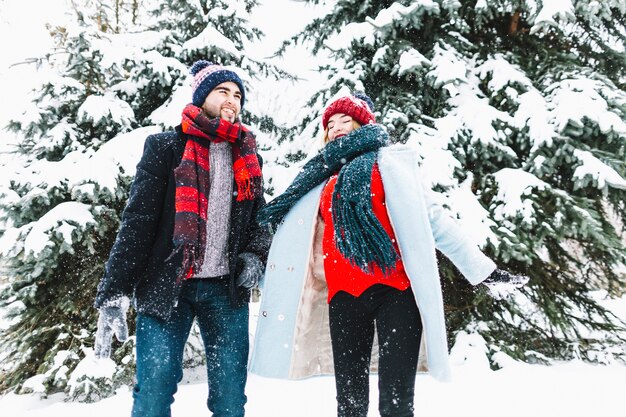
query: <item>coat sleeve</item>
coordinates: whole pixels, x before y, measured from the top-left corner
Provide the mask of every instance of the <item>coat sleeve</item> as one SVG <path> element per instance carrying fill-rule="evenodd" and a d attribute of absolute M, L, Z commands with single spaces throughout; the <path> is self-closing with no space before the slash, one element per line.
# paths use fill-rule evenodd
<path fill-rule="evenodd" d="M 254 201 L 251 217 L 247 231 L 248 235 L 247 245 L 242 252 L 249 252 L 257 255 L 264 265 L 266 263 L 272 237 L 272 235 L 268 226 L 261 226 L 257 220 L 257 213 L 266 203 L 264 196 L 262 195 Z M 260 155 L 257 155 L 262 168 L 263 161 Z"/>
<path fill-rule="evenodd" d="M 104 276 L 99 283 L 94 307 L 99 308 L 104 302 L 114 297 L 123 296 L 132 297 L 137 281 L 138 276 L 145 268 L 153 246 L 162 210 L 169 177 L 169 162 L 168 153 L 172 141 L 162 135 L 151 135 L 146 140 L 142 157 L 137 166 L 136 174 L 131 187 L 128 200 L 122 215 L 121 225 L 105 266 Z"/>
<path fill-rule="evenodd" d="M 431 190 L 424 187 L 424 198 L 429 219 L 435 242 L 435 247 L 441 251 L 446 257 L 450 259 L 464 276 L 471 284 L 475 285 L 483 281 L 492 272 L 496 269 L 495 263 L 485 255 L 484 255 L 475 242 L 471 241 L 460 227 L 458 223 L 448 215 L 437 201 Z"/>

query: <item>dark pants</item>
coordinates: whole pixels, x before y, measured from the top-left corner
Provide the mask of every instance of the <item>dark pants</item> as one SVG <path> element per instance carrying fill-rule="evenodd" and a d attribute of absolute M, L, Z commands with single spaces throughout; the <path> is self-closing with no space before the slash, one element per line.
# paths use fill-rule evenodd
<path fill-rule="evenodd" d="M 379 409 L 381 417 L 402 417 L 413 416 L 414 402 L 414 390 L 422 328 L 420 315 L 411 288 L 401 291 L 388 286 L 378 284 L 368 288 L 359 298 L 342 291 L 337 293 L 330 302 L 329 317 L 335 372 L 339 417 L 367 417 L 369 401 L 369 370 L 375 326 L 378 334 L 379 354 Z"/>
<path fill-rule="evenodd" d="M 248 331 L 248 306 L 234 308 L 230 306 L 228 287 L 224 280 L 193 279 L 184 283 L 182 293 L 171 317 L 167 322 L 150 316 L 139 314 L 137 318 L 137 360 L 136 383 L 133 393 L 134 399 L 132 417 L 171 417 L 170 405 L 174 402 L 174 394 L 183 375 L 182 363 L 184 347 L 195 317 L 198 322 L 205 349 L 209 389 L 208 406 L 214 417 L 243 417 L 246 398 L 244 391 L 247 375 L 247 362 L 249 346 Z"/>

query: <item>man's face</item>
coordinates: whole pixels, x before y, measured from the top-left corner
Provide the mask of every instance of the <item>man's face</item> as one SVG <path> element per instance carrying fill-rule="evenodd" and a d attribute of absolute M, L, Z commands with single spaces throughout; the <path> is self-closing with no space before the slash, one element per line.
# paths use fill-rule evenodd
<path fill-rule="evenodd" d="M 216 86 L 208 95 L 203 103 L 202 108 L 209 118 L 221 118 L 229 121 L 230 122 L 234 122 L 241 110 L 241 99 L 242 95 L 238 86 L 233 82 L 227 81 Z"/>

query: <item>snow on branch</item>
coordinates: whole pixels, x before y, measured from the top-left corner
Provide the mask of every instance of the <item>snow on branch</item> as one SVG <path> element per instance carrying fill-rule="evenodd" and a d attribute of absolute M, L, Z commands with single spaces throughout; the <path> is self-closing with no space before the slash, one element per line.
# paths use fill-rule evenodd
<path fill-rule="evenodd" d="M 434 55 L 432 59 L 432 69 L 426 76 L 430 81 L 434 88 L 439 88 L 448 84 L 453 84 L 462 82 L 466 84 L 468 69 L 467 63 L 458 57 L 451 48 L 446 46 L 436 45 L 434 49 Z"/>
<path fill-rule="evenodd" d="M 548 104 L 545 99 L 539 91 L 533 88 L 529 91 L 520 95 L 518 99 L 519 105 L 514 117 L 514 123 L 520 129 L 526 127 L 528 128 L 528 135 L 531 141 L 532 145 L 531 153 L 533 153 L 542 146 L 553 146 L 554 138 L 558 136 L 554 126 L 551 122 L 552 119 Z"/>
<path fill-rule="evenodd" d="M 437 3 L 432 0 L 421 0 L 412 2 L 409 6 L 405 6 L 397 2 L 394 3 L 389 7 L 380 11 L 374 20 L 369 17 L 365 20 L 374 27 L 379 29 L 392 24 L 397 21 L 402 19 L 414 13 L 419 9 L 422 13 L 427 12 L 439 13 L 440 8 L 438 3 Z"/>
<path fill-rule="evenodd" d="M 495 201 L 502 203 L 497 205 L 493 211 L 495 220 L 498 221 L 522 215 L 523 221 L 528 224 L 534 224 L 536 217 L 532 205 L 532 201 L 526 198 L 532 193 L 533 189 L 544 189 L 550 186 L 532 174 L 520 169 L 505 168 L 493 174 L 498 186 L 498 192 Z"/>
<path fill-rule="evenodd" d="M 131 128 L 132 124 L 135 119 L 134 112 L 128 103 L 110 94 L 103 96 L 93 95 L 89 95 L 77 111 L 77 119 L 79 123 L 92 123 L 95 125 L 107 125 L 112 122 L 124 128 Z"/>
<path fill-rule="evenodd" d="M 27 256 L 36 257 L 47 248 L 55 244 L 50 240 L 55 234 L 70 248 L 73 242 L 72 232 L 78 227 L 83 228 L 90 224 L 96 224 L 89 205 L 82 203 L 70 201 L 61 203 L 54 207 L 38 220 L 27 224 L 17 229 L 9 229 L 0 239 L 0 253 L 4 256 L 16 256 L 22 248 Z"/>
<path fill-rule="evenodd" d="M 596 123 L 603 135 L 612 131 L 620 135 L 626 135 L 626 123 L 615 113 L 609 109 L 609 105 L 599 91 L 603 91 L 607 85 L 593 79 L 583 78 L 581 79 L 567 79 L 558 82 L 545 89 L 550 93 L 548 99 L 551 103 L 553 120 L 558 131 L 563 132 L 570 124 L 581 129 L 584 125 L 586 119 Z"/>
<path fill-rule="evenodd" d="M 403 20 L 409 16 L 413 16 L 416 12 L 425 13 L 439 13 L 440 9 L 440 5 L 432 0 L 421 0 L 412 2 L 409 6 L 405 6 L 397 2 L 394 3 L 389 7 L 380 11 L 375 18 L 367 17 L 365 22 L 351 22 L 341 29 L 340 32 L 329 38 L 325 43 L 326 47 L 332 51 L 336 51 L 349 48 L 353 41 L 362 41 L 366 44 L 370 45 L 374 44 L 375 37 L 375 33 L 386 27 Z"/>
<path fill-rule="evenodd" d="M 534 24 L 530 29 L 530 33 L 534 34 L 538 32 L 547 30 L 550 27 L 558 27 L 557 19 L 558 20 L 565 22 L 575 21 L 576 20 L 574 7 L 571 0 L 552 0 L 548 1 L 544 1 L 541 9 L 535 19 Z"/>
<path fill-rule="evenodd" d="M 241 53 L 234 43 L 213 26 L 209 24 L 199 35 L 184 42 L 181 50 L 190 52 L 191 56 L 193 52 L 205 50 L 208 47 L 219 49 L 231 55 L 237 59 L 241 58 Z"/>
<path fill-rule="evenodd" d="M 524 72 L 516 65 L 511 64 L 502 54 L 496 54 L 476 68 L 476 72 L 482 80 L 489 78 L 488 87 L 490 91 L 497 92 L 510 85 L 518 84 L 529 90 L 533 86 L 532 82 Z"/>
<path fill-rule="evenodd" d="M 573 154 L 582 164 L 575 169 L 573 177 L 576 181 L 574 185 L 575 189 L 583 187 L 590 182 L 599 189 L 603 189 L 608 186 L 619 189 L 626 190 L 626 180 L 619 175 L 615 170 L 607 165 L 597 158 L 590 152 L 576 149 Z"/>
<path fill-rule="evenodd" d="M 406 73 L 413 72 L 417 69 L 428 66 L 432 63 L 419 52 L 413 48 L 410 49 L 402 53 L 399 59 L 399 66 L 398 75 L 401 76 Z"/>
<path fill-rule="evenodd" d="M 373 45 L 375 38 L 375 28 L 367 23 L 361 23 L 351 22 L 345 26 L 342 30 L 325 41 L 325 45 L 332 51 L 337 51 L 349 48 L 353 41 L 362 41 L 368 45 Z"/>

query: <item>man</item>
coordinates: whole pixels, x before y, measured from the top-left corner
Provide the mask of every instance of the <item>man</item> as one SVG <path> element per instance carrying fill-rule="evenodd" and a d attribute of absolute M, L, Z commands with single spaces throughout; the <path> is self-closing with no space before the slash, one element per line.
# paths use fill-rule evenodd
<path fill-rule="evenodd" d="M 197 319 L 205 348 L 209 386 L 208 407 L 215 417 L 244 417 L 246 370 L 248 351 L 248 304 L 250 293 L 262 274 L 271 238 L 268 231 L 255 222 L 256 213 L 264 204 L 260 158 L 254 136 L 238 120 L 245 98 L 245 89 L 238 75 L 225 67 L 198 60 L 190 69 L 193 76 L 193 100 L 182 112 L 182 123 L 174 131 L 148 136 L 122 219 L 122 223 L 98 288 L 95 304 L 100 313 L 95 348 L 96 357 L 109 357 L 113 333 L 122 341 L 127 337 L 126 313 L 131 297 L 137 312 L 136 334 L 137 364 L 132 417 L 171 416 L 170 406 L 182 375 L 183 350 L 194 320 Z"/>

